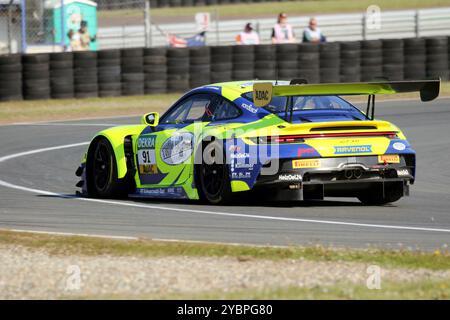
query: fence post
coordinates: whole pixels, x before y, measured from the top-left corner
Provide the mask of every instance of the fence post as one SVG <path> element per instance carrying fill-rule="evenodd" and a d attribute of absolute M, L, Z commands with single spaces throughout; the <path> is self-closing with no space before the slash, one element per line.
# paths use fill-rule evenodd
<path fill-rule="evenodd" d="M 64 0 L 61 0 L 61 9 L 60 7 L 61 13 L 61 43 L 62 51 L 66 51 L 65 46 L 65 38 L 66 34 L 65 27 L 65 7 Z"/>
<path fill-rule="evenodd" d="M 152 45 L 152 34 L 151 25 L 150 6 L 150 2 L 149 0 L 145 0 L 144 16 L 145 24 L 145 46 L 147 47 L 151 47 Z"/>
<path fill-rule="evenodd" d="M 21 0 L 21 29 L 22 45 L 22 52 L 25 53 L 26 53 L 27 45 L 27 40 L 26 38 L 27 34 L 26 29 L 27 25 L 26 18 L 26 0 Z"/>
<path fill-rule="evenodd" d="M 363 14 L 362 19 L 362 34 L 363 40 L 366 40 L 367 36 L 367 31 L 366 18 L 366 14 Z"/>
<path fill-rule="evenodd" d="M 419 10 L 416 10 L 415 15 L 415 36 L 418 38 L 420 35 L 420 15 Z"/>
<path fill-rule="evenodd" d="M 219 16 L 217 8 L 215 8 L 214 11 L 215 21 L 216 41 L 216 45 L 219 45 L 220 41 L 219 28 Z"/>

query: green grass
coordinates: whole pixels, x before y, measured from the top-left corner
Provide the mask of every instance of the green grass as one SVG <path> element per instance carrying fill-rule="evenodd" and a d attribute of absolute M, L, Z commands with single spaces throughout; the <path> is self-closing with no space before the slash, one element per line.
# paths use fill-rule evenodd
<path fill-rule="evenodd" d="M 69 99 L 60 99 L 43 100 L 0 102 L 0 123 L 7 123 L 33 121 L 63 120 L 109 116 L 141 115 L 152 111 L 163 112 L 182 94 L 164 94 L 160 95 L 132 96 L 123 97 L 103 98 Z"/>
<path fill-rule="evenodd" d="M 236 4 L 212 6 L 183 7 L 169 8 L 151 8 L 151 16 L 159 18 L 168 17 L 193 16 L 198 12 L 214 12 L 216 9 L 221 19 L 244 17 L 254 18 L 260 16 L 272 16 L 275 18 L 279 12 L 285 12 L 292 16 L 299 15 L 324 14 L 351 12 L 362 12 L 366 10 L 369 5 L 377 4 L 383 10 L 413 9 L 450 6 L 449 0 L 429 0 L 425 1 L 419 0 L 361 0 L 357 1 L 353 0 L 317 0 L 313 1 L 298 1 L 270 2 L 246 4 Z M 109 11 L 105 10 L 99 11 L 99 18 L 134 16 L 142 17 L 142 10 L 113 10 Z"/>
<path fill-rule="evenodd" d="M 173 256 L 212 257 L 235 257 L 242 261 L 257 259 L 303 259 L 315 261 L 343 261 L 369 263 L 387 267 L 424 268 L 432 270 L 450 270 L 450 253 L 441 251 L 429 252 L 410 251 L 406 250 L 401 251 L 374 249 L 359 250 L 353 249 L 336 249 L 317 246 L 313 247 L 270 247 L 235 245 L 153 241 L 144 239 L 140 240 L 120 240 L 73 236 L 62 236 L 27 233 L 21 233 L 6 231 L 0 231 L 0 245 L 18 245 L 33 249 L 41 249 L 53 255 L 85 255 L 89 256 L 104 255 L 150 257 Z"/>
<path fill-rule="evenodd" d="M 113 116 L 135 116 L 154 111 L 162 113 L 175 101 L 181 96 L 181 93 L 173 93 L 171 94 L 152 95 L 106 98 L 69 99 L 59 100 L 45 100 L 23 101 L 0 102 L 0 124 L 4 124 L 22 122 L 29 122 L 59 120 L 66 120 L 86 118 L 97 118 Z M 419 93 L 405 93 L 407 94 L 385 95 L 377 95 L 377 101 L 382 101 L 388 99 L 419 99 Z M 450 82 L 442 82 L 440 97 L 450 97 Z M 356 102 L 367 101 L 366 97 L 347 96 L 348 100 L 352 102 Z"/>
<path fill-rule="evenodd" d="M 450 299 L 450 286 L 447 280 L 441 281 L 416 281 L 408 283 L 384 282 L 381 283 L 381 289 L 369 289 L 363 285 L 358 285 L 343 283 L 337 285 L 329 286 L 308 288 L 302 287 L 291 287 L 270 289 L 250 290 L 245 290 L 226 293 L 222 292 L 215 292 L 203 293 L 196 295 L 163 295 L 147 298 L 176 299 L 226 299 L 230 300 L 241 299 L 259 300 L 276 299 L 299 299 L 303 300 L 308 299 L 322 300 L 331 299 L 381 299 L 385 300 L 392 299 Z M 142 299 L 147 297 L 138 297 Z"/>
<path fill-rule="evenodd" d="M 136 299 L 140 300 L 149 299 L 192 300 L 206 300 L 210 299 L 219 300 L 356 300 L 415 300 L 420 299 L 435 300 L 450 299 L 450 285 L 446 280 L 438 281 L 423 280 L 406 283 L 390 282 L 381 282 L 381 289 L 369 289 L 363 285 L 358 285 L 347 283 L 341 283 L 331 286 L 324 286 L 308 288 L 306 287 L 289 287 L 275 288 L 251 289 L 228 292 L 207 292 L 195 294 L 173 294 L 161 293 L 148 295 L 126 296 L 114 295 L 90 297 L 90 296 L 78 297 L 82 299 Z M 61 297 L 72 299 L 75 297 Z"/>

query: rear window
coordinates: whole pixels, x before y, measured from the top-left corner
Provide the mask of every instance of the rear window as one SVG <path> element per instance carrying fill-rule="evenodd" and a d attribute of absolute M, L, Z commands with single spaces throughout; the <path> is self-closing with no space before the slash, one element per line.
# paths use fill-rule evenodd
<path fill-rule="evenodd" d="M 268 105 L 263 108 L 273 113 L 278 113 L 285 112 L 290 98 L 292 98 L 293 111 L 322 110 L 335 110 L 360 111 L 348 102 L 337 96 L 294 96 L 290 97 L 284 96 L 274 96 L 271 101 Z M 253 102 L 253 92 L 249 92 L 242 95 L 245 99 Z"/>

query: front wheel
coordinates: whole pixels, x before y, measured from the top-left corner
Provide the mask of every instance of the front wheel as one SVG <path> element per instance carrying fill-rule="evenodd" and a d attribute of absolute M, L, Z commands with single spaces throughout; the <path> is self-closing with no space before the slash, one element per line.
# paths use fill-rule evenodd
<path fill-rule="evenodd" d="M 208 144 L 203 150 L 202 160 L 197 172 L 200 186 L 201 199 L 213 204 L 222 204 L 232 202 L 232 194 L 228 168 L 226 163 L 222 145 L 219 142 L 215 141 Z"/>
<path fill-rule="evenodd" d="M 95 144 L 92 149 L 88 158 L 87 171 L 88 194 L 93 197 L 104 198 L 122 197 L 126 195 L 128 190 L 126 183 L 117 178 L 117 167 L 114 152 L 111 145 L 107 139 L 101 137 Z"/>

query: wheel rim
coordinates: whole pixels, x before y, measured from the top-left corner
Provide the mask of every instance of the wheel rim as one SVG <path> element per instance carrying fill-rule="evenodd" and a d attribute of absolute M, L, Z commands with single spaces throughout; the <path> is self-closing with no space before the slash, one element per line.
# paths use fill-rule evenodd
<path fill-rule="evenodd" d="M 103 191 L 107 188 L 110 177 L 110 173 L 111 163 L 109 153 L 107 148 L 104 143 L 98 143 L 94 156 L 93 168 L 94 176 L 94 182 L 95 186 L 98 191 Z"/>
<path fill-rule="evenodd" d="M 215 163 L 209 164 L 203 164 L 201 169 L 201 173 L 203 190 L 205 194 L 208 198 L 215 198 L 220 195 L 222 191 L 224 183 L 225 165 Z"/>

